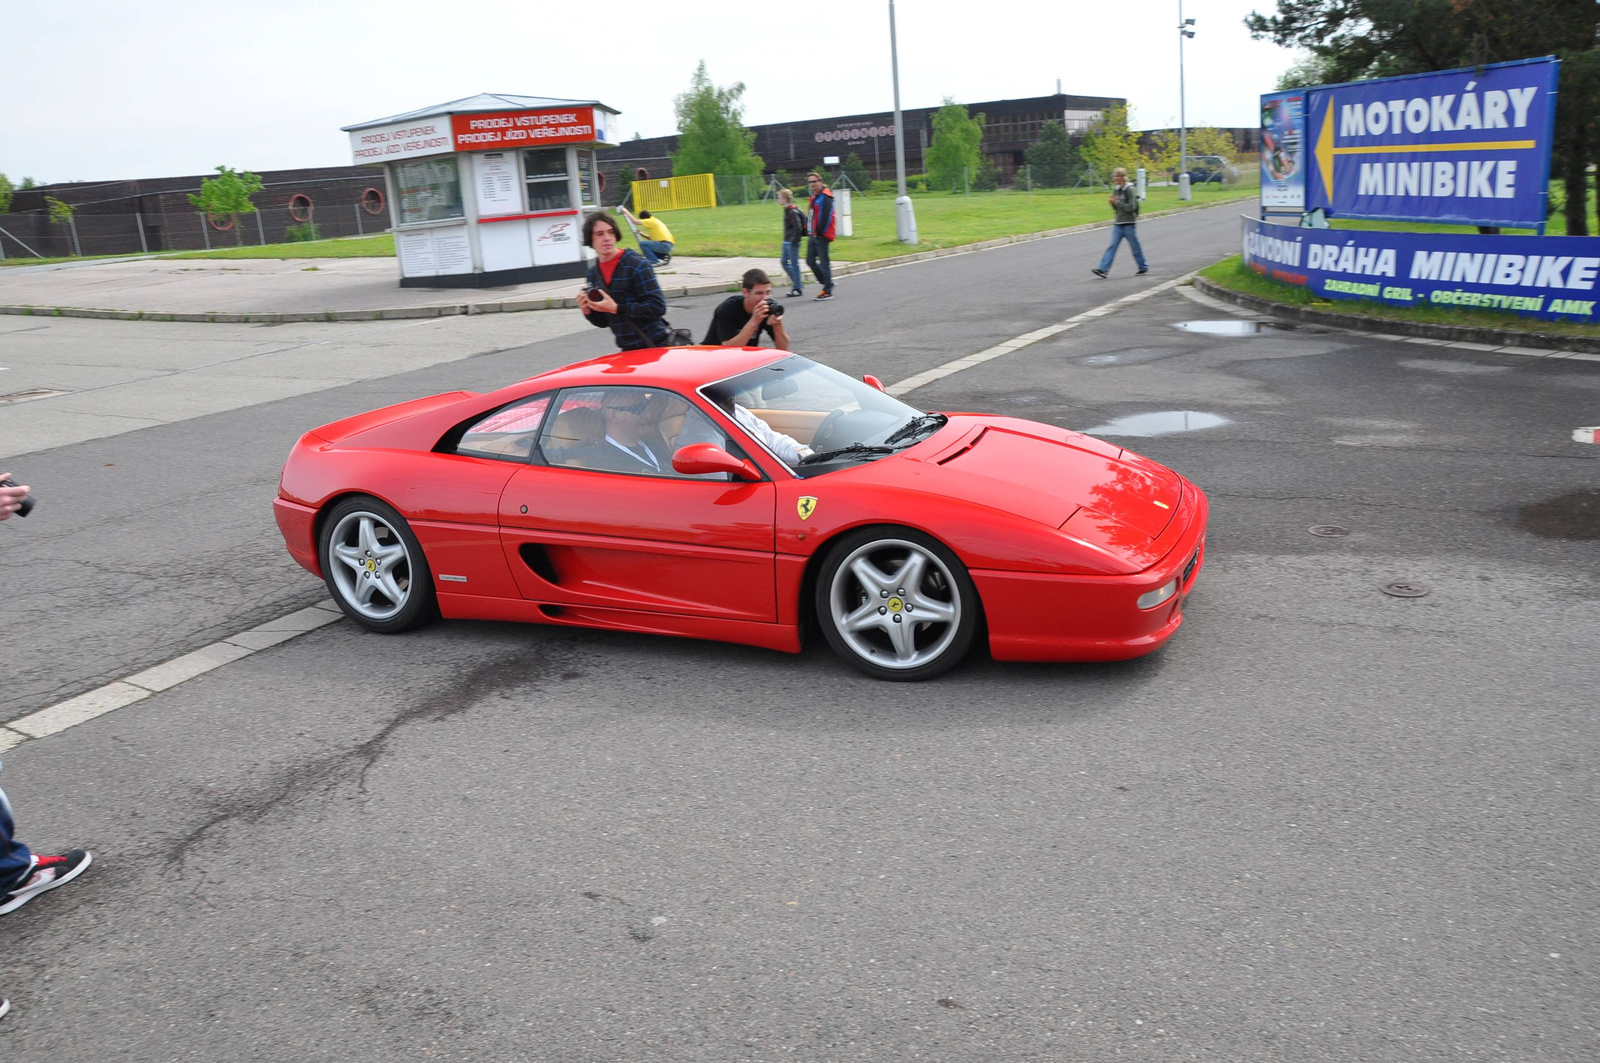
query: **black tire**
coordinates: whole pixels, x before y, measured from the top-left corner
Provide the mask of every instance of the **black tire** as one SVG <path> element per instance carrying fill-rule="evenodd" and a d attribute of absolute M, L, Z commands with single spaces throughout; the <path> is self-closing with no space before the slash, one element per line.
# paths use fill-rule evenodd
<path fill-rule="evenodd" d="M 437 617 L 437 603 L 431 571 L 418 540 L 403 517 L 387 504 L 368 495 L 343 499 L 326 514 L 319 536 L 319 558 L 327 585 L 336 603 L 351 619 L 372 632 L 399 633 L 423 624 Z"/>
<path fill-rule="evenodd" d="M 867 675 L 887 681 L 918 681 L 935 677 L 955 666 L 969 653 L 981 620 L 981 605 L 975 587 L 961 562 L 944 544 L 920 532 L 898 527 L 875 527 L 849 533 L 832 544 L 818 573 L 813 602 L 820 628 L 837 655 Z M 913 575 L 906 574 L 915 557 L 921 559 Z M 901 586 L 910 578 L 916 585 Z"/>

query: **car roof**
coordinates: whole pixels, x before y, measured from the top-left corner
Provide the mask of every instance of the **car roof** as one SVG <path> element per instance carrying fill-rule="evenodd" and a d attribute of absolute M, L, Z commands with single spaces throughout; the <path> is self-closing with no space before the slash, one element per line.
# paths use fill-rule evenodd
<path fill-rule="evenodd" d="M 689 393 L 704 385 L 762 367 L 791 356 L 791 352 L 768 348 L 705 346 L 685 347 L 657 348 L 620 352 L 542 373 L 519 382 L 504 391 L 526 393 L 531 389 L 543 390 L 552 387 L 601 386 L 609 385 L 669 388 Z"/>

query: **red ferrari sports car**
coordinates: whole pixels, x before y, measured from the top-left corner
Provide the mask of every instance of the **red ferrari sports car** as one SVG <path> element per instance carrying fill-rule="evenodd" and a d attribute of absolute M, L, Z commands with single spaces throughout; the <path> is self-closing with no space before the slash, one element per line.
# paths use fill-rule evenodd
<path fill-rule="evenodd" d="M 274 511 L 292 557 L 326 582 L 339 606 L 357 623 L 378 633 L 404 630 L 433 617 L 524 621 L 716 639 L 796 652 L 813 622 L 843 659 L 876 678 L 909 680 L 933 677 L 959 662 L 982 631 L 996 660 L 1107 661 L 1141 655 L 1160 647 L 1181 624 L 1183 602 L 1203 563 L 1208 500 L 1189 480 L 1148 459 L 1071 430 L 1009 417 L 922 411 L 808 358 L 769 349 L 688 347 L 619 353 L 542 374 L 489 394 L 453 391 L 322 425 L 297 441 L 284 468 Z"/>

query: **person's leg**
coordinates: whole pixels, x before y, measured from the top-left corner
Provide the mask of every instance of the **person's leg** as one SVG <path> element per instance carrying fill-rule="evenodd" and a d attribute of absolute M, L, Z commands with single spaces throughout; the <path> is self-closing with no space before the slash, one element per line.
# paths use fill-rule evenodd
<path fill-rule="evenodd" d="M 13 814 L 3 790 L 0 790 L 0 896 L 19 884 L 33 865 L 33 858 L 29 848 L 14 839 L 15 828 Z"/>
<path fill-rule="evenodd" d="M 1109 245 L 1102 258 L 1098 268 L 1102 273 L 1109 270 L 1114 260 L 1117 249 L 1124 236 L 1124 226 L 1113 224 L 1112 229 L 1112 235 Z"/>
<path fill-rule="evenodd" d="M 781 260 L 783 269 L 791 281 L 791 290 L 795 292 L 803 292 L 803 283 L 799 260 L 799 250 L 797 241 L 785 241 L 782 243 Z"/>
<path fill-rule="evenodd" d="M 1136 225 L 1127 225 L 1126 239 L 1129 243 L 1138 268 L 1142 272 L 1149 268 L 1136 232 Z"/>
<path fill-rule="evenodd" d="M 824 294 L 831 294 L 833 287 L 830 258 L 830 242 L 824 238 L 812 238 L 817 247 L 817 261 L 812 263 L 813 272 L 822 288 Z"/>
<path fill-rule="evenodd" d="M 666 249 L 670 246 L 659 241 L 640 239 L 639 244 L 641 252 L 649 265 L 654 266 L 658 263 L 663 254 L 671 253 Z"/>

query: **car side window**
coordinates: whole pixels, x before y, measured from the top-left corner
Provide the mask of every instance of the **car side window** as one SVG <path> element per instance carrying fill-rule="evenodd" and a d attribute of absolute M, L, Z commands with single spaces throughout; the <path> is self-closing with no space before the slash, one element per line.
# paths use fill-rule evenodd
<path fill-rule="evenodd" d="M 454 448 L 454 452 L 465 455 L 526 463 L 530 460 L 552 398 L 551 394 L 544 394 L 504 406 L 486 415 L 466 428 Z"/>
<path fill-rule="evenodd" d="M 678 394 L 660 389 L 618 386 L 564 391 L 544 433 L 541 449 L 547 464 L 606 472 L 687 479 L 729 480 L 729 474 L 721 473 L 686 476 L 672 468 L 672 454 L 692 443 L 710 443 L 727 449 L 729 440 L 708 418 Z"/>

